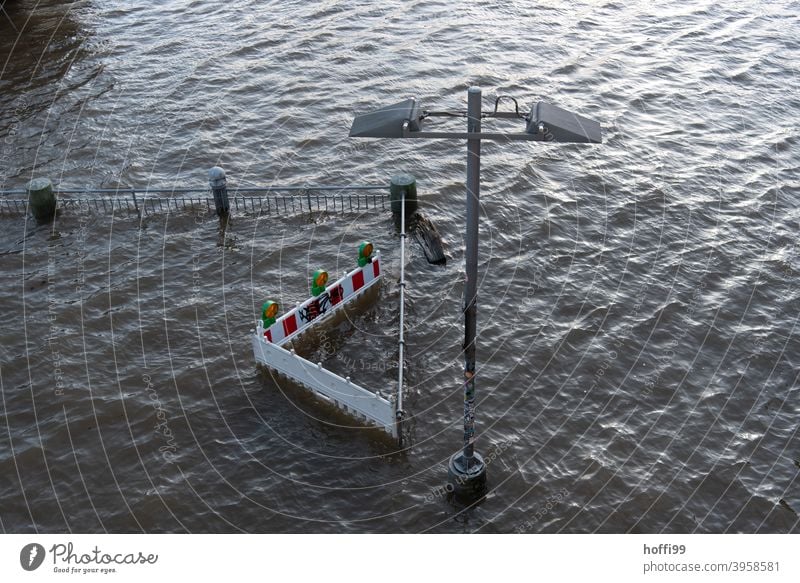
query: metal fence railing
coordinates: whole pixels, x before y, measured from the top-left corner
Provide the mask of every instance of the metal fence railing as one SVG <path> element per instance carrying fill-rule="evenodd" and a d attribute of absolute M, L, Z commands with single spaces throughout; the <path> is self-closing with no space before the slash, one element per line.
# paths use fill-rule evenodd
<path fill-rule="evenodd" d="M 388 186 L 351 186 L 282 187 L 246 188 L 232 189 L 228 196 L 231 211 L 261 215 L 283 215 L 319 212 L 355 212 L 388 210 Z M 145 190 L 121 189 L 54 189 L 58 209 L 63 212 L 121 213 L 141 215 L 188 211 L 215 212 L 215 202 L 211 191 L 199 189 L 149 189 Z M 0 215 L 19 215 L 28 212 L 27 190 L 0 191 Z"/>

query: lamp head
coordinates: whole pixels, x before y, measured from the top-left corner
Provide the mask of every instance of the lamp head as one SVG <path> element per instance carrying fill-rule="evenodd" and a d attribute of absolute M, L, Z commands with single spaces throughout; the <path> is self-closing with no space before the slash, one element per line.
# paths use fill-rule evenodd
<path fill-rule="evenodd" d="M 539 102 L 532 107 L 527 119 L 526 133 L 537 135 L 544 141 L 582 143 L 602 143 L 601 127 L 599 123 L 559 107 L 543 102 Z"/>
<path fill-rule="evenodd" d="M 357 115 L 354 120 L 350 132 L 349 137 L 403 138 L 403 126 L 405 122 L 409 122 L 409 131 L 420 131 L 421 109 L 415 98 L 411 98 L 401 102 L 375 110 L 365 114 Z"/>

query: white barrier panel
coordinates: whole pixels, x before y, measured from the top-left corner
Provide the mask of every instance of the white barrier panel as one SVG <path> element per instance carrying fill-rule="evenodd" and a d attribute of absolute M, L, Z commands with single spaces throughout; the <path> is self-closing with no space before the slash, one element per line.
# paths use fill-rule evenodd
<path fill-rule="evenodd" d="M 263 335 L 256 332 L 253 336 L 253 350 L 257 361 L 287 376 L 331 401 L 339 408 L 358 418 L 376 425 L 396 438 L 397 434 L 393 404 L 388 400 L 345 379 L 265 339 Z"/>
<path fill-rule="evenodd" d="M 381 278 L 380 253 L 376 251 L 370 262 L 363 267 L 358 267 L 340 279 L 326 287 L 325 291 L 318 296 L 310 298 L 303 303 L 279 318 L 266 331 L 262 331 L 260 323 L 258 329 L 267 341 L 280 345 L 284 344 L 318 321 L 329 316 L 349 301 L 361 295 Z"/>

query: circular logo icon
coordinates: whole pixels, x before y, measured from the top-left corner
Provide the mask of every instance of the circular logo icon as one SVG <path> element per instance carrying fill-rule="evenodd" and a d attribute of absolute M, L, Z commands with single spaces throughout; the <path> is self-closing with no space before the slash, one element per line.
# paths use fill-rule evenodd
<path fill-rule="evenodd" d="M 20 553 L 20 563 L 23 569 L 27 571 L 33 571 L 40 567 L 45 558 L 45 550 L 43 546 L 37 543 L 30 543 L 23 547 Z"/>

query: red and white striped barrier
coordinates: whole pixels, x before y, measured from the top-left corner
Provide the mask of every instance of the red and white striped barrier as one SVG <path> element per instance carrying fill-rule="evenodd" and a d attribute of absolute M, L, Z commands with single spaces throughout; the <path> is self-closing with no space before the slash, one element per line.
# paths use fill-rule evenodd
<path fill-rule="evenodd" d="M 349 302 L 356 299 L 372 286 L 379 282 L 382 276 L 379 252 L 375 252 L 369 263 L 355 269 L 325 288 L 323 293 L 311 298 L 279 318 L 266 331 L 260 321 L 253 336 L 253 350 L 256 361 L 261 363 L 299 383 L 344 411 L 364 421 L 382 429 L 394 437 L 398 437 L 396 401 L 361 387 L 351 381 L 349 377 L 343 378 L 325 369 L 319 364 L 314 364 L 281 346 L 308 329 L 313 325 L 322 322 Z"/>
<path fill-rule="evenodd" d="M 313 324 L 323 320 L 328 317 L 348 302 L 358 297 L 373 285 L 379 281 L 382 275 L 381 270 L 380 253 L 376 251 L 370 262 L 363 267 L 358 267 L 327 287 L 323 293 L 318 296 L 310 298 L 303 303 L 279 318 L 265 331 L 259 322 L 258 332 L 263 336 L 266 341 L 282 345 L 303 332 Z"/>

